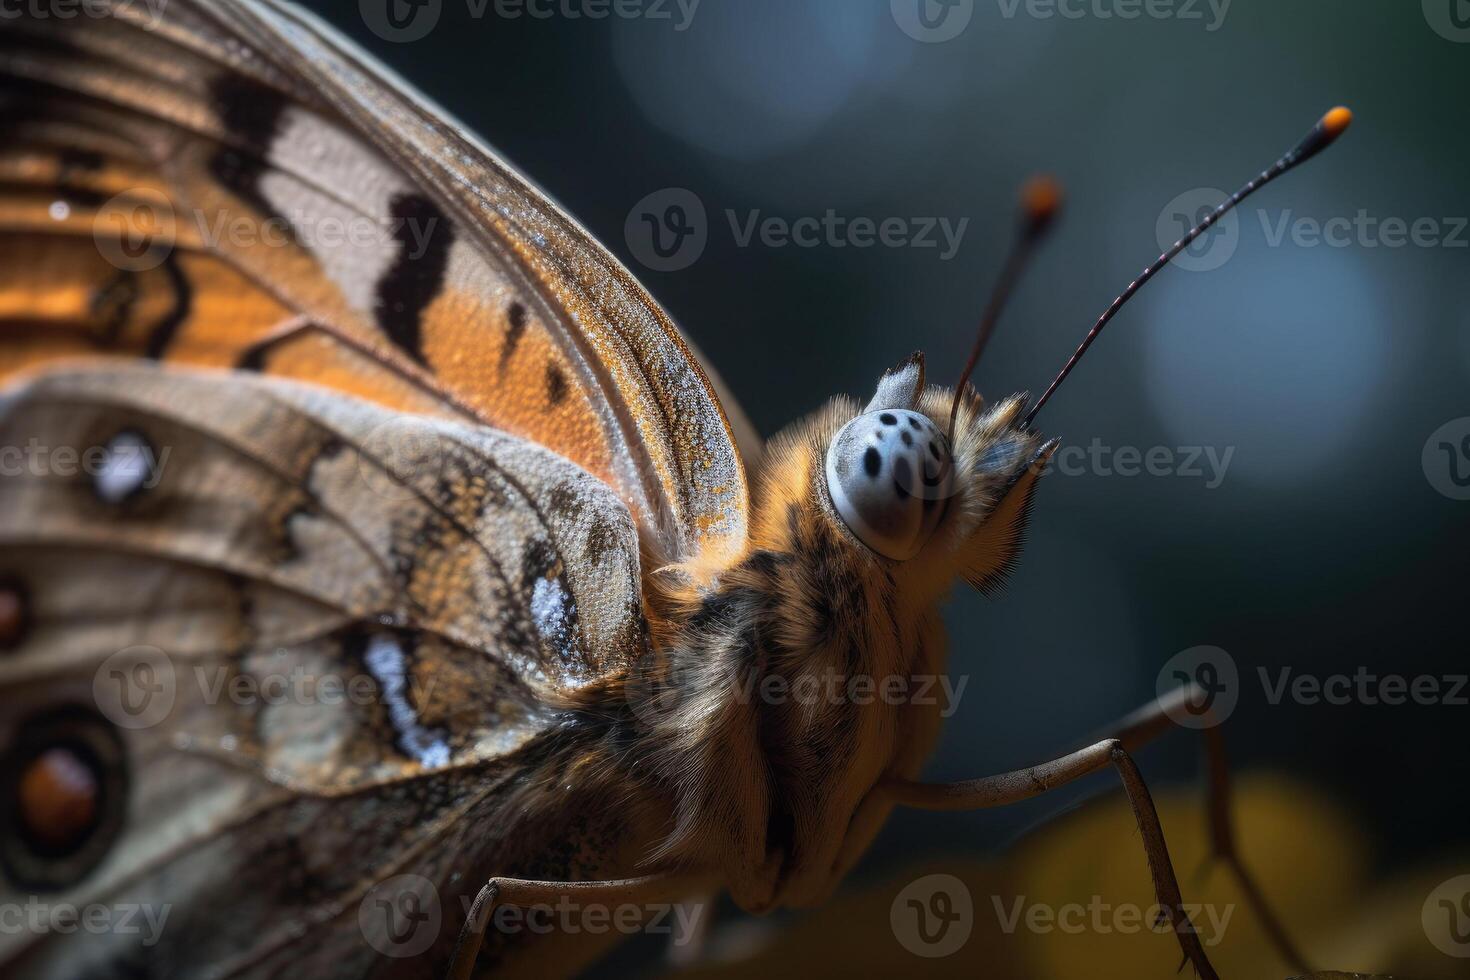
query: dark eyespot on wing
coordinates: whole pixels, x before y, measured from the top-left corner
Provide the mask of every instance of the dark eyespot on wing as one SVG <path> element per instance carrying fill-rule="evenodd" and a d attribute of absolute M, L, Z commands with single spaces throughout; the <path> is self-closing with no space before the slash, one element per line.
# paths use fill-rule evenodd
<path fill-rule="evenodd" d="M 879 473 L 881 466 L 881 455 L 875 447 L 868 447 L 864 453 L 864 472 L 871 478 L 875 478 Z"/>
<path fill-rule="evenodd" d="M 897 424 L 897 419 L 892 413 L 882 413 L 880 416 L 880 422 L 886 426 L 892 426 Z"/>
<path fill-rule="evenodd" d="M 123 744 L 114 726 L 95 710 L 67 707 L 24 720 L 0 753 L 0 870 L 7 881 L 23 888 L 52 891 L 70 887 L 85 878 L 106 857 L 118 835 L 127 808 L 130 780 Z"/>
<path fill-rule="evenodd" d="M 902 442 L 906 446 L 911 446 L 913 443 L 913 438 L 911 433 L 907 431 L 904 431 L 900 433 Z"/>
<path fill-rule="evenodd" d="M 399 249 L 397 258 L 378 283 L 374 314 L 378 324 L 393 343 L 420 363 L 426 363 L 422 348 L 421 321 L 424 310 L 431 304 L 442 288 L 454 235 L 450 221 L 436 204 L 420 193 L 399 194 L 390 204 L 393 237 Z"/>

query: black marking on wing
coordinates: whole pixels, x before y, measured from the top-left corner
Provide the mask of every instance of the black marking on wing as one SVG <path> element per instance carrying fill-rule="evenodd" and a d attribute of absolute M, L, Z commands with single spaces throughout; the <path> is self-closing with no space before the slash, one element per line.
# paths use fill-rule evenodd
<path fill-rule="evenodd" d="M 548 363 L 546 373 L 547 397 L 553 407 L 560 405 L 567 398 L 568 388 L 567 381 L 560 367 L 553 363 Z"/>
<path fill-rule="evenodd" d="M 222 123 L 228 132 L 237 135 L 245 150 L 224 145 L 210 157 L 208 166 L 211 174 L 224 186 L 267 218 L 276 217 L 274 209 L 261 190 L 261 178 L 270 169 L 265 157 L 277 138 L 281 117 L 288 104 L 286 96 L 275 89 L 240 74 L 225 71 L 211 83 L 211 93 Z M 290 222 L 283 222 L 288 231 Z"/>
<path fill-rule="evenodd" d="M 399 247 L 398 257 L 378 282 L 374 313 L 378 324 L 391 341 L 420 364 L 426 364 L 421 344 L 422 314 L 442 289 L 454 234 L 450 221 L 438 206 L 420 193 L 399 194 L 390 204 L 393 236 Z"/>
<path fill-rule="evenodd" d="M 58 179 L 59 189 L 72 203 L 88 207 L 99 207 L 107 200 L 103 194 L 75 180 L 100 170 L 105 162 L 102 153 L 73 147 L 66 147 L 58 153 Z"/>
<path fill-rule="evenodd" d="M 616 526 L 611 522 L 595 507 L 589 509 L 586 499 L 570 484 L 561 484 L 553 489 L 549 497 L 549 511 L 570 524 L 587 523 L 586 547 L 591 558 L 599 560 L 606 554 L 620 547 L 621 541 Z"/>
<path fill-rule="evenodd" d="M 173 306 L 150 331 L 143 355 L 150 360 L 162 359 L 180 327 L 188 318 L 192 309 L 193 289 L 187 277 L 179 266 L 176 252 L 170 252 L 162 266 L 168 277 L 174 298 Z"/>
<path fill-rule="evenodd" d="M 131 270 L 123 269 L 94 291 L 89 302 L 89 311 L 96 325 L 98 343 L 104 347 L 113 347 L 132 316 L 133 309 L 139 295 L 137 274 Z"/>
<path fill-rule="evenodd" d="M 526 588 L 531 588 L 538 579 L 559 577 L 562 573 L 562 559 L 550 542 L 538 537 L 528 544 L 523 561 L 523 583 Z"/>
<path fill-rule="evenodd" d="M 101 169 L 105 161 L 103 156 L 100 152 L 76 147 L 65 147 L 59 153 L 58 161 L 61 173 L 65 175 L 75 173 L 91 173 Z"/>
<path fill-rule="evenodd" d="M 582 500 L 572 485 L 562 483 L 553 488 L 548 498 L 549 508 L 552 513 L 566 520 L 574 522 L 580 518 L 585 508 Z"/>
<path fill-rule="evenodd" d="M 525 307 L 520 301 L 513 301 L 508 308 L 507 313 L 509 323 L 502 348 L 499 356 L 498 371 L 503 374 L 509 361 L 513 356 L 527 328 L 527 312 Z"/>
<path fill-rule="evenodd" d="M 253 344 L 244 350 L 234 365 L 237 370 L 258 373 L 264 371 L 266 357 L 269 350 L 269 345 L 263 344 Z"/>

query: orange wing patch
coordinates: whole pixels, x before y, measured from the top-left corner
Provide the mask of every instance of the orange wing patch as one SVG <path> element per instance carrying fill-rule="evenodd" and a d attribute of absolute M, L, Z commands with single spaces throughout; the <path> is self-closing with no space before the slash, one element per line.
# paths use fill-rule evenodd
<path fill-rule="evenodd" d="M 8 139 L 0 162 L 1 308 L 0 374 L 71 354 L 146 356 L 195 364 L 240 365 L 335 387 L 394 407 L 477 419 L 551 448 L 615 487 L 668 558 L 743 548 L 747 507 L 744 470 L 717 397 L 670 321 L 620 265 L 515 172 L 380 72 L 365 55 L 307 15 L 271 2 L 211 6 L 179 0 L 152 31 L 128 5 L 75 23 L 19 19 L 0 26 L 0 99 L 0 123 Z M 142 270 L 132 255 L 150 235 L 162 261 Z M 320 327 L 258 346 L 286 323 L 309 322 Z"/>

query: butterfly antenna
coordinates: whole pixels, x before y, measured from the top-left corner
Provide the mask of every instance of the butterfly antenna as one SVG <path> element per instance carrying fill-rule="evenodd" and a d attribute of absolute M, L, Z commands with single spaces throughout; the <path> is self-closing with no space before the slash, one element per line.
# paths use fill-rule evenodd
<path fill-rule="evenodd" d="M 1133 295 L 1176 256 L 1249 195 L 1327 148 L 1347 129 L 1352 120 L 1352 112 L 1345 107 L 1339 106 L 1328 111 L 1295 147 L 1229 197 L 1155 260 L 1113 302 L 1096 322 L 1068 361 L 1024 419 L 1022 426 L 1028 426 L 1073 369 L 1107 324 Z"/>
<path fill-rule="evenodd" d="M 1026 181 L 1021 190 L 1021 210 L 1016 234 L 1000 276 L 982 314 L 972 350 L 956 386 L 948 426 L 949 438 L 953 441 L 957 411 L 966 386 L 993 332 L 1001 313 L 1037 244 L 1055 217 L 1061 201 L 1061 187 L 1052 177 L 1037 175 Z"/>

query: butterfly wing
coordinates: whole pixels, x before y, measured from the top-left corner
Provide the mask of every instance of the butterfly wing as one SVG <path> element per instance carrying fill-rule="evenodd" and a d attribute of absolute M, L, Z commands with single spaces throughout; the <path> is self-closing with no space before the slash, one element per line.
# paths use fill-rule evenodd
<path fill-rule="evenodd" d="M 482 875 L 540 870 L 578 876 L 576 836 L 525 795 L 542 778 L 564 799 L 557 758 L 587 759 L 578 742 L 597 726 L 567 726 L 579 690 L 623 669 L 646 643 L 639 598 L 638 534 L 631 513 L 606 484 L 546 449 L 492 430 L 407 415 L 323 389 L 270 378 L 231 378 L 195 369 L 125 365 L 51 373 L 9 389 L 0 403 L 0 446 L 48 446 L 41 464 L 9 467 L 0 483 L 0 584 L 26 598 L 26 628 L 0 662 L 0 904 L 143 910 L 135 926 L 77 939 L 46 925 L 0 934 L 0 960 L 7 975 L 280 975 L 362 975 L 396 961 L 372 902 L 383 881 L 437 907 L 432 933 L 413 953 L 415 968 L 443 970 L 448 947 Z M 36 759 L 60 746 L 84 761 L 102 785 L 98 817 L 78 840 L 57 844 L 22 803 Z M 151 936 L 147 915 L 171 917 Z"/>
<path fill-rule="evenodd" d="M 116 3 L 109 17 L 9 19 L 0 27 L 0 115 L 6 135 L 0 165 L 8 189 L 0 199 L 0 315 L 5 366 L 15 368 L 69 354 L 115 353 L 188 363 L 238 364 L 331 386 L 399 408 L 444 413 L 455 408 L 556 451 L 614 486 L 668 558 L 742 548 L 746 531 L 746 484 L 741 460 L 714 389 L 667 316 L 619 263 L 535 187 L 371 59 L 312 16 L 275 0 L 170 1 L 157 19 L 144 4 Z M 369 345 L 369 355 L 315 330 L 263 349 L 261 339 L 298 316 Z"/>

